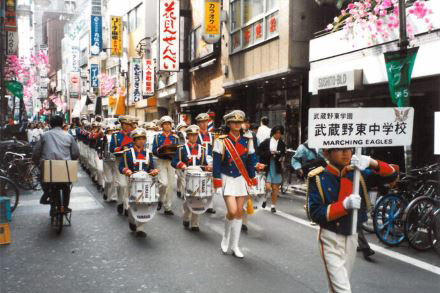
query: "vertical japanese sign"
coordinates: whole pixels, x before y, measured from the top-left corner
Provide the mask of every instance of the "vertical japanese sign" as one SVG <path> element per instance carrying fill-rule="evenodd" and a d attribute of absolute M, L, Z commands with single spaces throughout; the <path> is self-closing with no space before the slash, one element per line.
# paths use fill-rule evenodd
<path fill-rule="evenodd" d="M 142 74 L 142 59 L 140 58 L 132 58 L 131 67 L 130 77 L 131 83 L 130 96 L 129 94 L 130 99 L 130 103 L 137 102 L 141 100 L 142 98 L 141 86 Z"/>
<path fill-rule="evenodd" d="M 90 64 L 90 83 L 92 88 L 98 88 L 99 86 L 99 68 L 98 64 Z"/>
<path fill-rule="evenodd" d="M 384 53 L 385 60 L 387 73 L 388 77 L 388 82 L 391 98 L 393 103 L 400 107 L 405 107 L 409 106 L 409 102 L 410 96 L 409 88 L 411 80 L 412 72 L 414 65 L 418 49 L 418 47 L 408 49 L 389 52 Z"/>
<path fill-rule="evenodd" d="M 180 0 L 160 0 L 159 5 L 159 71 L 179 71 L 180 60 L 179 56 L 180 50 L 180 37 L 179 39 L 180 31 Z"/>
<path fill-rule="evenodd" d="M 205 0 L 204 17 L 202 36 L 205 42 L 211 44 L 218 42 L 220 39 L 220 0 Z"/>
<path fill-rule="evenodd" d="M 6 0 L 4 20 L 4 30 L 6 31 L 13 32 L 17 32 L 17 27 L 16 8 L 16 0 Z"/>
<path fill-rule="evenodd" d="M 72 72 L 79 72 L 80 70 L 80 64 L 79 66 L 80 58 L 80 52 L 79 47 L 75 46 L 72 46 L 71 49 L 70 68 Z"/>
<path fill-rule="evenodd" d="M 98 56 L 102 49 L 102 16 L 92 15 L 91 16 L 91 25 L 90 23 L 91 29 L 91 40 L 90 47 L 94 46 L 100 49 L 96 51 L 92 50 L 91 51 L 91 55 Z"/>
<path fill-rule="evenodd" d="M 18 55 L 18 33 L 16 32 L 8 31 L 7 34 L 7 54 L 10 55 Z"/>
<path fill-rule="evenodd" d="M 155 72 L 154 60 L 150 58 L 149 58 L 145 60 L 144 69 L 143 87 L 144 93 L 147 96 L 154 96 L 155 78 L 154 72 Z"/>
<path fill-rule="evenodd" d="M 122 56 L 123 47 L 122 46 L 122 18 L 119 16 L 111 16 L 111 22 L 110 20 L 111 28 L 110 27 L 111 35 L 111 55 L 114 56 L 118 56 L 118 57 Z"/>
<path fill-rule="evenodd" d="M 80 92 L 80 76 L 79 71 L 75 71 L 77 72 L 70 72 L 69 77 L 69 92 L 70 96 L 78 96 Z"/>

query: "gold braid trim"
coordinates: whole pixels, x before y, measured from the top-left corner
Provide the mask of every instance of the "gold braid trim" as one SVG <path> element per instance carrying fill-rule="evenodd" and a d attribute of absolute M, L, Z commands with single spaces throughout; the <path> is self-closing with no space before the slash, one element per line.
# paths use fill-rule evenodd
<path fill-rule="evenodd" d="M 308 219 L 311 220 L 309 206 L 309 187 L 311 178 L 316 177 L 316 181 L 317 187 L 324 205 L 325 203 L 325 199 L 322 188 L 321 182 L 319 176 L 319 175 L 323 170 L 324 172 L 324 168 L 320 167 L 319 168 L 312 170 L 309 174 L 307 178 L 306 193 L 306 206 L 305 206 Z"/>

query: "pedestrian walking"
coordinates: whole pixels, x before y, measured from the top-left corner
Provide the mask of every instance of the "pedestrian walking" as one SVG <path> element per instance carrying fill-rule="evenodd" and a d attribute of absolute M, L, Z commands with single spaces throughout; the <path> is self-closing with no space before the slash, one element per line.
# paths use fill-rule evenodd
<path fill-rule="evenodd" d="M 257 133 L 257 137 L 258 145 L 262 143 L 265 140 L 269 138 L 270 138 L 271 129 L 268 127 L 269 123 L 269 121 L 268 117 L 264 116 L 261 119 L 259 129 L 258 127 Z"/>
<path fill-rule="evenodd" d="M 294 156 L 292 156 L 291 163 L 292 167 L 295 171 L 299 179 L 303 179 L 307 178 L 307 174 L 312 170 L 317 168 L 317 167 L 321 166 L 325 167 L 326 164 L 325 159 L 321 153 L 317 150 L 308 146 L 308 141 L 306 136 L 306 140 L 303 144 L 299 145 Z M 307 135 L 307 127 L 305 131 Z"/>

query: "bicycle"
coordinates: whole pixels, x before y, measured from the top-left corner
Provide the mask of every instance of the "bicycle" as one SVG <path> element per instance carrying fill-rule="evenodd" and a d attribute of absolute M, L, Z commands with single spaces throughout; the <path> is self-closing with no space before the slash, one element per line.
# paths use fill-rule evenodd
<path fill-rule="evenodd" d="M 51 210 L 50 209 L 51 225 L 57 234 L 61 234 L 62 230 L 64 226 L 71 226 L 71 210 L 64 206 L 65 200 L 64 201 L 65 191 L 70 193 L 72 185 L 67 183 L 51 183 L 49 186 Z M 67 223 L 65 224 L 64 219 Z"/>
<path fill-rule="evenodd" d="M 3 159 L 7 162 L 7 166 L 2 173 L 6 175 L 11 179 L 21 188 L 27 190 L 37 190 L 39 185 L 40 179 L 40 171 L 38 167 L 34 163 L 31 158 L 26 158 L 26 154 L 22 154 L 11 152 L 6 152 Z"/>
<path fill-rule="evenodd" d="M 6 177 L 2 176 L 0 176 L 0 194 L 1 196 L 9 198 L 10 202 L 11 209 L 11 213 L 13 213 L 17 207 L 19 202 L 19 190 L 17 186 L 13 181 Z"/>
<path fill-rule="evenodd" d="M 291 158 L 295 155 L 296 151 L 292 149 L 287 149 L 286 151 L 286 155 L 284 156 L 282 164 L 283 168 L 281 185 L 280 186 L 280 190 L 282 194 L 286 194 L 290 185 L 291 185 L 292 181 L 292 174 L 294 174 L 294 172 L 290 164 L 291 164 Z"/>

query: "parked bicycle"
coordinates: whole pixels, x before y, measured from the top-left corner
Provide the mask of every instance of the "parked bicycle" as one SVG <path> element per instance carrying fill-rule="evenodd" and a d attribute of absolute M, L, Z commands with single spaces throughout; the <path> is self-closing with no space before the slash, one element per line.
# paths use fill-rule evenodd
<path fill-rule="evenodd" d="M 11 213 L 15 211 L 18 205 L 19 201 L 19 190 L 15 183 L 13 181 L 6 177 L 2 176 L 0 176 L 0 194 L 1 196 L 9 198 L 10 202 L 11 209 Z"/>
<path fill-rule="evenodd" d="M 286 194 L 288 191 L 289 186 L 292 184 L 292 177 L 295 173 L 291 165 L 291 159 L 295 154 L 295 150 L 291 149 L 286 149 L 286 154 L 283 159 L 282 164 L 283 169 L 281 186 L 280 187 L 281 193 Z"/>
<path fill-rule="evenodd" d="M 11 152 L 5 152 L 3 159 L 3 165 L 0 171 L 2 175 L 6 176 L 12 180 L 21 188 L 27 190 L 38 189 L 40 180 L 40 171 L 38 167 L 32 160 L 30 156 L 26 154 Z"/>

